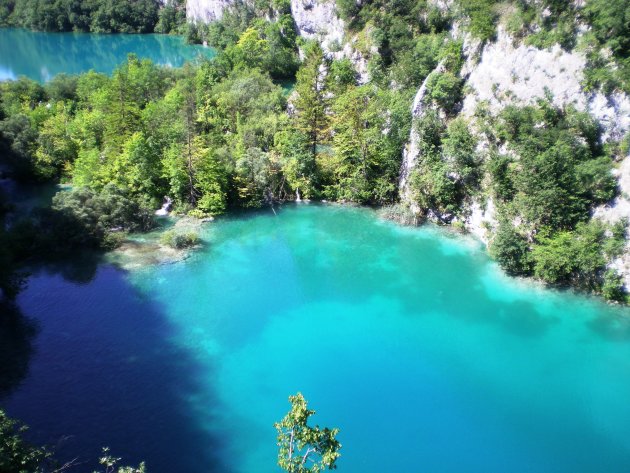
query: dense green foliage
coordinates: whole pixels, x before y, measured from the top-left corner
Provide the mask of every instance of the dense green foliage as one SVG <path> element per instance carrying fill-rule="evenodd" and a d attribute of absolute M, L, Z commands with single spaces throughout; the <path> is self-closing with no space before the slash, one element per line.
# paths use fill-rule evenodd
<path fill-rule="evenodd" d="M 0 26 L 16 26 L 45 31 L 89 31 L 103 33 L 121 32 L 126 33 L 146 33 L 154 31 L 156 24 L 161 20 L 161 32 L 169 32 L 163 28 L 167 25 L 171 27 L 163 14 L 159 12 L 160 4 L 157 0 L 110 0 L 106 1 L 86 0 L 0 0 Z M 173 9 L 174 5 L 168 8 Z"/>
<path fill-rule="evenodd" d="M 392 2 L 380 0 L 368 2 L 356 2 L 352 0 L 339 0 L 337 3 L 340 14 L 348 23 L 351 30 L 358 33 L 360 40 L 356 47 L 369 59 L 369 68 L 373 82 L 385 86 L 392 81 L 403 89 L 408 87 L 417 88 L 434 68 L 449 45 L 447 31 L 450 27 L 451 18 L 448 12 L 441 11 L 425 1 L 403 0 Z M 373 49 L 379 53 L 373 54 Z"/>
<path fill-rule="evenodd" d="M 578 112 L 572 109 L 561 110 L 542 100 L 538 106 L 519 108 L 508 106 L 501 112 L 495 133 L 500 145 L 505 143 L 519 159 L 507 164 L 507 170 L 503 185 L 513 188 L 513 194 L 505 196 L 504 201 L 510 204 L 514 212 L 523 216 L 525 225 L 534 231 L 548 225 L 555 229 L 572 228 L 580 221 L 588 219 L 590 207 L 611 200 L 616 194 L 616 182 L 611 173 L 613 160 L 601 154 L 598 126 L 588 114 Z"/>
<path fill-rule="evenodd" d="M 72 187 L 57 196 L 51 209 L 40 210 L 16 222 L 1 237 L 14 247 L 6 257 L 8 269 L 32 257 L 74 247 L 111 248 L 119 244 L 128 232 L 147 230 L 153 222 L 151 209 L 158 208 L 165 195 L 172 198 L 175 212 L 200 217 L 220 214 L 230 207 L 256 207 L 295 196 L 382 204 L 396 200 L 396 185 L 403 147 L 409 132 L 411 90 L 398 93 L 372 85 L 357 87 L 355 71 L 347 60 L 330 61 L 317 45 L 306 46 L 307 57 L 298 71 L 292 114 L 287 114 L 287 95 L 270 78 L 291 74 L 298 65 L 293 28 L 279 28 L 278 21 L 252 23 L 213 60 L 177 70 L 160 67 L 131 55 L 110 77 L 90 71 L 77 77 L 61 75 L 44 86 L 25 79 L 0 84 L 0 145 L 16 179 L 68 182 Z M 20 285 L 12 270 L 1 278 L 8 294 Z M 277 49 L 268 33 L 273 30 L 287 41 Z"/>
<path fill-rule="evenodd" d="M 297 51 L 297 33 L 290 9 L 290 2 L 282 0 L 259 0 L 255 2 L 239 2 L 225 10 L 221 19 L 208 24 L 198 23 L 187 24 L 183 31 L 188 42 L 195 43 L 205 42 L 221 51 L 224 59 L 234 67 L 244 65 L 249 68 L 258 67 L 267 71 L 275 78 L 293 78 L 299 66 Z M 268 17 L 272 20 L 263 20 Z"/>
<path fill-rule="evenodd" d="M 630 6 L 626 0 L 592 0 L 586 3 L 584 15 L 592 29 L 585 41 L 589 66 L 586 71 L 586 84 L 592 88 L 602 87 L 608 93 L 618 88 L 630 94 Z M 613 58 L 608 58 L 602 52 L 602 48 L 610 49 Z"/>
<path fill-rule="evenodd" d="M 109 249 L 119 244 L 127 232 L 148 229 L 152 223 L 151 213 L 167 195 L 173 200 L 175 212 L 200 217 L 220 214 L 233 207 L 257 207 L 292 198 L 321 198 L 366 204 L 391 205 L 398 201 L 397 184 L 402 155 L 411 127 L 410 103 L 417 89 L 426 78 L 425 112 L 415 125 L 420 149 L 418 164 L 410 177 L 411 194 L 422 214 L 444 222 L 461 222 L 474 198 L 479 203 L 492 196 L 501 218 L 490 249 L 495 257 L 512 274 L 534 275 L 551 283 L 579 285 L 619 300 L 617 273 L 605 270 L 613 257 L 606 247 L 624 236 L 610 237 L 611 230 L 588 223 L 592 207 L 609 201 L 617 194 L 611 158 L 600 145 L 598 125 L 585 114 L 553 107 L 548 99 L 528 107 L 509 106 L 497 117 L 481 111 L 476 120 L 457 116 L 465 90 L 461 75 L 462 43 L 451 39 L 448 30 L 455 19 L 478 39 L 492 41 L 501 20 L 516 38 L 543 48 L 559 42 L 566 49 L 575 47 L 576 28 L 585 21 L 592 29 L 584 35 L 590 67 L 586 79 L 591 86 L 603 86 L 607 93 L 627 86 L 624 64 L 628 57 L 628 9 L 624 2 L 592 0 L 584 8 L 566 0 L 532 2 L 460 1 L 443 11 L 425 1 L 368 2 L 338 1 L 339 11 L 357 40 L 352 44 L 368 61 L 370 81 L 362 85 L 350 59 L 334 59 L 317 44 L 298 38 L 287 0 L 236 3 L 219 22 L 183 25 L 184 9 L 178 0 L 153 11 L 149 0 L 118 6 L 116 2 L 46 2 L 46 8 L 57 8 L 56 24 L 41 24 L 39 0 L 4 1 L 0 10 L 2 21 L 43 29 L 117 31 L 184 31 L 190 41 L 206 41 L 220 50 L 215 60 L 177 70 L 161 68 L 132 56 L 109 77 L 92 72 L 75 77 L 61 75 L 44 86 L 25 79 L 0 84 L 0 147 L 15 176 L 30 180 L 67 182 L 73 187 L 56 198 L 53 207 L 2 229 L 0 238 L 16 251 L 0 250 L 0 282 L 6 294 L 14 294 L 21 284 L 13 269 L 30 254 L 76 245 Z M 295 77 L 295 90 L 290 99 L 273 80 Z M 166 243 L 175 246 L 188 245 L 185 237 L 171 235 Z M 398 209 L 389 212 L 408 221 L 417 221 Z M 129 23 L 122 24 L 116 15 L 123 12 Z M 559 260 L 571 252 L 571 265 Z M 575 245 L 561 256 L 570 239 Z M 17 229 L 28 238 L 13 238 Z M 75 10 L 84 11 L 81 24 Z M 612 52 L 603 62 L 605 47 Z"/>
<path fill-rule="evenodd" d="M 450 222 L 453 217 L 460 212 L 464 197 L 474 192 L 478 185 L 479 169 L 479 157 L 475 151 L 476 141 L 469 131 L 468 124 L 461 118 L 454 120 L 446 127 L 438 113 L 433 110 L 423 115 L 416 125 L 419 138 L 420 157 L 419 162 L 411 177 L 411 187 L 415 201 L 423 211 L 431 213 L 442 221 Z"/>
<path fill-rule="evenodd" d="M 283 419 L 274 425 L 278 432 L 277 440 L 279 449 L 278 464 L 284 470 L 290 473 L 300 473 L 319 472 L 329 469 L 336 469 L 336 462 L 340 455 L 341 445 L 336 437 L 340 429 L 333 429 L 308 426 L 308 419 L 316 412 L 307 408 L 307 403 L 302 394 L 298 394 L 288 397 L 292 408 Z"/>
<path fill-rule="evenodd" d="M 620 300 L 620 282 L 614 273 L 606 271 L 607 264 L 621 253 L 625 239 L 625 223 L 609 228 L 595 220 L 589 221 L 591 209 L 596 205 L 610 201 L 616 195 L 616 182 L 612 174 L 613 160 L 599 147 L 599 130 L 597 124 L 587 115 L 570 108 L 562 110 L 554 107 L 543 99 L 536 106 L 520 108 L 509 106 L 502 111 L 488 135 L 496 141 L 492 156 L 487 162 L 487 170 L 491 180 L 491 193 L 503 217 L 491 245 L 491 253 L 510 274 L 531 274 L 551 284 L 570 284 L 600 293 L 606 283 L 606 297 Z"/>

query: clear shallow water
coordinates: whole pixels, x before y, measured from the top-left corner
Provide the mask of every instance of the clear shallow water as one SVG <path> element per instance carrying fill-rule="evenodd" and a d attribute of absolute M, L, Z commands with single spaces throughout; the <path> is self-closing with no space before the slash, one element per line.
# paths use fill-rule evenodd
<path fill-rule="evenodd" d="M 318 412 L 314 419 L 319 425 L 338 426 L 343 449 L 338 471 L 348 473 L 393 471 L 442 472 L 627 472 L 630 467 L 630 312 L 583 297 L 551 291 L 504 277 L 471 240 L 448 237 L 435 228 L 409 229 L 376 220 L 370 210 L 304 205 L 286 207 L 277 215 L 262 213 L 222 220 L 205 227 L 206 248 L 184 262 L 124 273 L 107 266 L 35 274 L 19 302 L 24 313 L 40 322 L 28 378 L 2 405 L 32 426 L 34 439 L 53 443 L 68 435 L 59 450 L 66 455 L 94 456 L 103 444 L 130 461 L 146 460 L 151 472 L 274 472 L 276 457 L 274 422 L 288 410 L 287 396 L 300 390 Z"/>
<path fill-rule="evenodd" d="M 201 56 L 211 58 L 215 55 L 214 49 L 185 44 L 181 37 L 155 34 L 138 35 L 134 34 L 48 33 L 9 28 L 0 28 L 0 80 L 17 79 L 20 75 L 42 82 L 46 82 L 59 73 L 78 74 L 92 69 L 98 72 L 110 73 L 133 52 L 140 58 L 149 58 L 157 64 L 178 67 Z"/>

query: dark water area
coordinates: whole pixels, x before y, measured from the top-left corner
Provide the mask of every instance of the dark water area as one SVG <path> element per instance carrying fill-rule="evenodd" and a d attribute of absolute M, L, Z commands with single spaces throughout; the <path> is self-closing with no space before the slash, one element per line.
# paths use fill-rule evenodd
<path fill-rule="evenodd" d="M 186 44 L 182 37 L 156 34 L 104 34 L 82 33 L 55 33 L 37 32 L 12 28 L 0 28 L 0 81 L 15 79 L 22 76 L 41 82 L 47 82 L 59 73 L 77 74 L 91 70 L 109 74 L 132 53 L 141 58 L 147 58 L 160 65 L 180 68 L 186 61 L 193 61 L 199 58 L 211 58 L 215 56 L 215 50 L 203 46 Z"/>
<path fill-rule="evenodd" d="M 371 210 L 303 204 L 280 207 L 277 216 L 267 211 L 227 217 L 202 227 L 203 248 L 186 260 L 171 264 L 146 266 L 127 272 L 103 262 L 78 256 L 64 267 L 54 265 L 35 271 L 17 302 L 20 312 L 36 329 L 20 328 L 14 359 L 28 362 L 8 376 L 0 406 L 32 426 L 32 440 L 57 445 L 61 459 L 95 460 L 104 445 L 128 464 L 146 460 L 149 472 L 277 472 L 274 423 L 288 411 L 287 396 L 301 390 L 317 413 L 313 422 L 340 428 L 343 447 L 338 471 L 355 473 L 376 471 L 556 473 L 627 473 L 630 459 L 630 319 L 628 309 L 609 306 L 594 298 L 550 290 L 505 276 L 472 239 L 450 236 L 437 228 L 403 228 L 377 219 Z M 92 472 L 93 464 L 87 462 L 76 471 Z"/>
<path fill-rule="evenodd" d="M 137 462 L 146 459 L 152 471 L 170 471 L 175 464 L 178 471 L 230 471 L 212 452 L 221 450 L 221 441 L 196 425 L 194 413 L 187 411 L 181 395 L 189 396 L 200 390 L 194 381 L 200 377 L 199 367 L 189 355 L 166 341 L 172 329 L 162 310 L 130 285 L 123 271 L 104 264 L 91 275 L 92 266 L 89 262 L 86 268 L 51 268 L 37 272 L 30 278 L 28 292 L 18 300 L 23 315 L 36 312 L 40 315 L 35 322 L 37 336 L 33 339 L 33 328 L 13 352 L 26 358 L 33 352 L 34 361 L 28 371 L 27 396 L 13 396 L 8 404 L 9 412 L 20 412 L 20 418 L 32 427 L 28 437 L 36 442 L 55 446 L 59 458 L 67 460 L 78 456 L 82 464 L 77 471 L 93 471 L 102 446 L 109 446 L 116 456 L 123 456 L 126 462 Z M 205 398 L 216 404 L 210 393 L 204 391 Z M 15 391 L 15 385 L 4 391 Z M 199 445 L 208 446 L 200 452 Z"/>

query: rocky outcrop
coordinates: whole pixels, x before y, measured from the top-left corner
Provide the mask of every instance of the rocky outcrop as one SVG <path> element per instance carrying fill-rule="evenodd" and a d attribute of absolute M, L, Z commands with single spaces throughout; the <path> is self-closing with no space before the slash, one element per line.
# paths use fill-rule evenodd
<path fill-rule="evenodd" d="M 299 35 L 307 39 L 314 39 L 319 41 L 323 48 L 326 52 L 341 50 L 343 46 L 345 33 L 344 22 L 338 16 L 334 0 L 291 0 L 291 12 L 295 22 Z"/>
<path fill-rule="evenodd" d="M 305 38 L 319 41 L 324 51 L 330 58 L 337 59 L 347 58 L 351 60 L 357 71 L 360 83 L 368 82 L 367 60 L 364 55 L 355 48 L 357 37 L 347 37 L 344 22 L 338 15 L 336 4 L 334 0 L 291 0 L 291 10 L 299 35 Z"/>
<path fill-rule="evenodd" d="M 581 85 L 587 60 L 582 52 L 566 52 L 558 46 L 544 50 L 522 44 L 515 46 L 514 39 L 499 27 L 496 41 L 483 45 L 467 36 L 455 25 L 452 34 L 463 39 L 465 62 L 461 72 L 466 92 L 460 113 L 471 120 L 479 104 L 483 103 L 491 113 L 496 113 L 509 104 L 521 105 L 534 104 L 539 98 L 550 97 L 555 105 L 562 107 L 572 105 L 578 110 L 587 112 L 599 121 L 602 128 L 602 138 L 604 142 L 621 139 L 630 129 L 630 97 L 619 92 L 610 96 L 586 91 Z M 620 196 L 609 205 L 596 209 L 594 216 L 610 222 L 630 217 L 630 155 L 621 164 L 617 173 L 620 186 Z M 489 200 L 484 202 L 468 202 L 467 216 L 463 222 L 468 230 L 487 243 L 487 228 L 495 227 L 494 204 Z M 413 127 L 408 144 L 404 151 L 399 184 L 401 200 L 413 207 L 410 197 L 408 178 L 418 159 L 417 134 Z M 626 285 L 630 289 L 630 247 L 625 255 L 613 264 L 625 279 Z M 425 109 L 423 105 L 427 84 L 423 84 L 417 94 L 412 107 L 413 119 L 417 120 Z"/>
<path fill-rule="evenodd" d="M 478 105 L 483 102 L 491 112 L 496 113 L 509 104 L 524 105 L 531 104 L 543 97 L 550 97 L 555 105 L 562 107 L 571 105 L 581 111 L 586 111 L 600 123 L 603 141 L 620 140 L 630 129 L 630 97 L 619 92 L 610 96 L 585 91 L 581 84 L 583 80 L 587 60 L 581 52 L 566 52 L 558 46 L 545 50 L 523 45 L 514 46 L 514 40 L 500 27 L 496 41 L 476 50 L 473 46 L 468 48 L 466 65 L 464 69 L 468 93 L 464 99 L 461 113 L 469 117 L 473 115 Z M 630 158 L 626 158 L 618 173 L 621 191 L 620 197 L 610 205 L 596 210 L 595 215 L 611 222 L 630 215 Z M 466 223 L 470 231 L 478 235 L 486 232 L 477 225 L 479 219 L 475 215 L 479 204 L 473 204 L 471 216 Z M 619 269 L 625 268 L 622 273 L 626 279 L 626 285 L 630 288 L 630 254 L 626 254 L 625 265 L 619 263 Z M 487 221 L 484 227 L 493 222 Z"/>
<path fill-rule="evenodd" d="M 493 113 L 510 104 L 524 105 L 534 103 L 537 99 L 547 96 L 552 97 L 553 103 L 559 107 L 573 105 L 579 110 L 588 112 L 600 122 L 603 130 L 602 140 L 618 139 L 630 129 L 630 98 L 623 94 L 617 94 L 607 97 L 600 93 L 587 93 L 581 85 L 584 77 L 583 72 L 586 65 L 586 59 L 582 53 L 563 51 L 558 45 L 546 50 L 524 45 L 514 46 L 512 37 L 499 27 L 496 41 L 488 44 L 483 48 L 478 62 L 471 70 L 466 83 L 471 92 L 464 99 L 462 113 L 468 116 L 472 115 L 480 102 L 485 102 Z"/>
<path fill-rule="evenodd" d="M 221 19 L 225 10 L 238 3 L 238 0 L 187 0 L 186 5 L 186 15 L 189 22 L 209 23 Z"/>

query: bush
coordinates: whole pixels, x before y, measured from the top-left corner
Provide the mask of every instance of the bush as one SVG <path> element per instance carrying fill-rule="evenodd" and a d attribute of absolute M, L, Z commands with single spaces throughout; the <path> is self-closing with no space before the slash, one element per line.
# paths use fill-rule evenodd
<path fill-rule="evenodd" d="M 58 193 L 53 199 L 52 211 L 43 211 L 38 220 L 39 224 L 42 228 L 47 228 L 48 244 L 58 249 L 69 248 L 75 246 L 92 246 L 110 249 L 121 242 L 123 237 L 123 232 L 146 231 L 153 227 L 154 221 L 152 209 L 132 197 L 112 184 L 108 184 L 100 193 L 87 188 L 80 188 Z M 114 236 L 117 232 L 122 236 Z"/>
<path fill-rule="evenodd" d="M 183 249 L 192 247 L 198 245 L 200 240 L 198 234 L 194 232 L 179 233 L 175 230 L 170 230 L 163 233 L 160 239 L 161 243 L 175 249 Z"/>
<path fill-rule="evenodd" d="M 627 302 L 628 295 L 623 285 L 623 279 L 615 270 L 609 269 L 604 275 L 602 289 L 602 296 L 607 300 L 617 302 Z"/>
<path fill-rule="evenodd" d="M 588 220 L 591 207 L 597 204 L 607 202 L 616 195 L 616 183 L 612 173 L 612 158 L 602 155 L 599 143 L 599 129 L 591 118 L 570 108 L 564 109 L 555 108 L 549 101 L 540 101 L 537 106 L 519 107 L 508 106 L 501 113 L 494 133 L 498 139 L 498 144 L 506 144 L 517 158 L 513 159 L 508 156 L 495 156 L 488 163 L 489 170 L 494 180 L 495 193 L 505 202 L 513 201 L 512 211 L 523 218 L 534 230 L 547 226 L 556 229 L 573 229 L 578 222 Z"/>
<path fill-rule="evenodd" d="M 427 86 L 428 94 L 430 99 L 447 113 L 451 113 L 456 105 L 461 99 L 462 83 L 461 79 L 450 72 L 439 73 L 435 71 L 428 76 Z"/>
<path fill-rule="evenodd" d="M 475 37 L 483 41 L 490 40 L 494 38 L 496 34 L 496 23 L 498 15 L 495 10 L 494 6 L 496 2 L 492 0 L 460 0 L 459 4 L 463 14 L 469 18 L 469 23 L 468 28 Z"/>
<path fill-rule="evenodd" d="M 40 473 L 48 470 L 51 454 L 50 452 L 43 448 L 36 447 L 26 442 L 22 437 L 28 428 L 17 421 L 10 418 L 0 409 L 0 471 L 7 473 L 18 473 L 29 472 Z"/>
<path fill-rule="evenodd" d="M 601 285 L 601 277 L 606 265 L 606 260 L 602 252 L 602 244 L 604 240 L 605 232 L 604 226 L 598 221 L 579 224 L 575 231 L 562 231 L 550 236 L 541 236 L 531 252 L 534 262 L 534 272 L 537 277 L 549 283 L 571 283 L 586 289 L 597 290 Z"/>
<path fill-rule="evenodd" d="M 494 237 L 489 246 L 489 251 L 492 256 L 509 275 L 525 275 L 531 273 L 531 259 L 529 253 L 529 246 L 525 237 L 519 233 L 509 221 L 504 220 L 499 223 L 498 229 Z"/>

